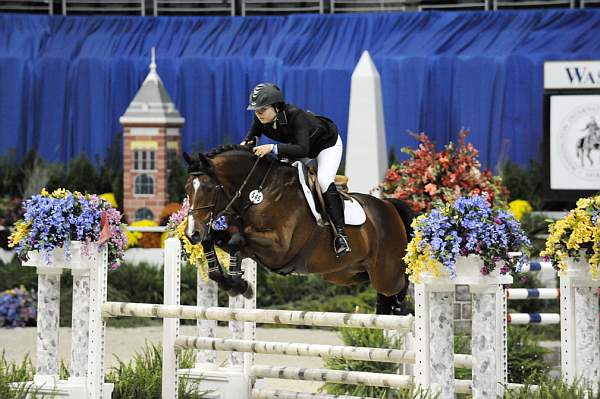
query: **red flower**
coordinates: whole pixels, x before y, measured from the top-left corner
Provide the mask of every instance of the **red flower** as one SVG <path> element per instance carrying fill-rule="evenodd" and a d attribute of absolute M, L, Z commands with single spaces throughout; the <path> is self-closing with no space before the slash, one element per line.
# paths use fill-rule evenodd
<path fill-rule="evenodd" d="M 419 142 L 416 149 L 408 147 L 403 148 L 402 152 L 408 155 L 409 159 L 394 165 L 387 172 L 383 184 L 384 194 L 404 200 L 417 212 L 429 210 L 433 200 L 451 201 L 460 196 L 479 193 L 485 194 L 491 204 L 505 202 L 508 196 L 508 191 L 502 184 L 500 179 L 496 177 L 488 170 L 481 170 L 481 164 L 477 158 L 478 152 L 471 143 L 464 143 L 468 132 L 462 131 L 456 144 L 451 142 L 445 145 L 441 152 L 436 152 L 435 145 L 424 132 L 415 136 Z"/>

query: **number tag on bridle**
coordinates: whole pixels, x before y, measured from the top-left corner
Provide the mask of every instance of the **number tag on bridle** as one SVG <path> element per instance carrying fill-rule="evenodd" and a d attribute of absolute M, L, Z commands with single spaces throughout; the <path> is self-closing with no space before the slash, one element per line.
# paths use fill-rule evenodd
<path fill-rule="evenodd" d="M 256 190 L 252 190 L 249 194 L 249 199 L 252 204 L 260 204 L 263 200 L 264 197 L 261 191 L 254 189 Z"/>

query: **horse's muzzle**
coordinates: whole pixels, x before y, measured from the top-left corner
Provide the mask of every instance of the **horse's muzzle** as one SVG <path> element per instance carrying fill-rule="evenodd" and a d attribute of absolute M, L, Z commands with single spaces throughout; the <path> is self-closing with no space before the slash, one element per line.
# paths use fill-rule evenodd
<path fill-rule="evenodd" d="M 197 244 L 203 241 L 203 234 L 195 230 L 189 238 L 192 244 Z"/>

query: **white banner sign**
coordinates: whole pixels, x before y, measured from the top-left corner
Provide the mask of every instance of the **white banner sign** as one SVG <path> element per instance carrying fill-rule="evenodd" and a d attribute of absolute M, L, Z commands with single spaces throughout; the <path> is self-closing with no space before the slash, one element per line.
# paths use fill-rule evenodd
<path fill-rule="evenodd" d="M 550 99 L 550 185 L 552 190 L 600 190 L 600 95 L 553 95 Z"/>
<path fill-rule="evenodd" d="M 600 61 L 549 61 L 544 63 L 544 89 L 575 89 L 600 88 Z"/>

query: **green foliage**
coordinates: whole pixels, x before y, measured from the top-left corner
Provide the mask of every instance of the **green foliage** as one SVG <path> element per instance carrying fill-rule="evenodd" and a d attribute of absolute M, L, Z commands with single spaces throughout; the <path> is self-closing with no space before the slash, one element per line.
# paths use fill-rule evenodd
<path fill-rule="evenodd" d="M 187 178 L 187 169 L 179 159 L 171 159 L 168 164 L 168 172 L 167 191 L 169 194 L 169 202 L 183 203 L 182 202 L 186 195 L 185 190 L 185 185 Z"/>
<path fill-rule="evenodd" d="M 325 383 L 320 391 L 330 394 L 338 395 L 365 396 L 379 398 L 388 398 L 390 393 L 394 392 L 392 397 L 400 399 L 421 399 L 433 397 L 426 392 L 419 389 L 397 390 L 381 387 L 372 387 L 364 385 L 353 385 L 345 384 Z M 345 346 L 399 349 L 402 343 L 399 339 L 388 338 L 384 335 L 383 330 L 373 329 L 347 328 L 342 328 L 338 331 Z M 381 373 L 396 374 L 398 365 L 394 363 L 333 359 L 324 359 L 325 368 L 336 370 L 355 371 Z"/>
<path fill-rule="evenodd" d="M 531 255 L 533 257 L 539 256 L 540 251 L 544 249 L 547 235 L 549 231 L 549 225 L 554 221 L 538 214 L 529 213 L 524 215 L 520 221 L 523 229 L 532 242 Z"/>
<path fill-rule="evenodd" d="M 18 163 L 16 159 L 16 154 L 15 150 L 11 150 L 0 158 L 0 192 L 4 195 L 12 197 L 21 197 L 21 192 L 20 190 L 22 185 L 24 173 L 22 168 L 18 167 Z"/>
<path fill-rule="evenodd" d="M 162 367 L 162 349 L 158 346 L 146 343 L 145 347 L 134 355 L 133 359 L 126 363 L 118 359 L 118 365 L 112 368 L 106 375 L 106 381 L 115 384 L 112 399 L 149 399 L 154 398 L 158 399 L 161 397 Z M 197 386 L 181 378 L 179 388 L 179 397 L 183 399 L 192 399 L 204 397 L 205 392 L 198 392 Z M 185 351 L 180 353 L 180 368 L 189 368 L 193 367 L 195 357 L 193 351 Z"/>
<path fill-rule="evenodd" d="M 370 312 L 374 308 L 376 292 L 367 284 L 363 284 L 351 286 L 338 286 L 324 281 L 316 275 L 299 276 L 295 275 L 283 276 L 269 272 L 263 268 L 259 268 L 257 279 L 258 294 L 257 299 L 259 308 L 270 308 L 323 311 L 354 312 L 358 305 L 360 312 Z"/>
<path fill-rule="evenodd" d="M 509 201 L 520 199 L 528 201 L 534 209 L 542 209 L 543 202 L 542 198 L 542 194 L 544 186 L 544 178 L 541 165 L 535 161 L 531 161 L 529 168 L 522 167 L 511 161 L 506 161 L 500 168 L 500 173 L 503 182 L 510 192 L 510 197 Z"/>
<path fill-rule="evenodd" d="M 600 399 L 600 382 L 597 383 L 595 393 L 591 386 L 587 386 L 577 381 L 572 384 L 567 384 L 561 379 L 553 379 L 546 376 L 541 376 L 539 381 L 538 388 L 533 388 L 531 380 L 526 381 L 526 386 L 522 388 L 510 391 L 506 391 L 504 395 L 504 399 Z"/>
<path fill-rule="evenodd" d="M 0 398 L 13 399 L 26 399 L 30 395 L 36 395 L 33 397 L 41 397 L 36 394 L 36 390 L 23 387 L 16 389 L 11 388 L 10 384 L 16 382 L 31 381 L 35 372 L 31 359 L 26 355 L 22 362 L 18 364 L 13 362 L 9 362 L 5 357 L 5 353 L 3 351 L 0 355 Z"/>
<path fill-rule="evenodd" d="M 549 371 L 549 367 L 544 360 L 543 356 L 551 352 L 547 349 L 539 346 L 539 338 L 531 332 L 529 326 L 512 326 L 508 325 L 508 382 L 514 382 L 521 383 L 543 375 Z"/>

